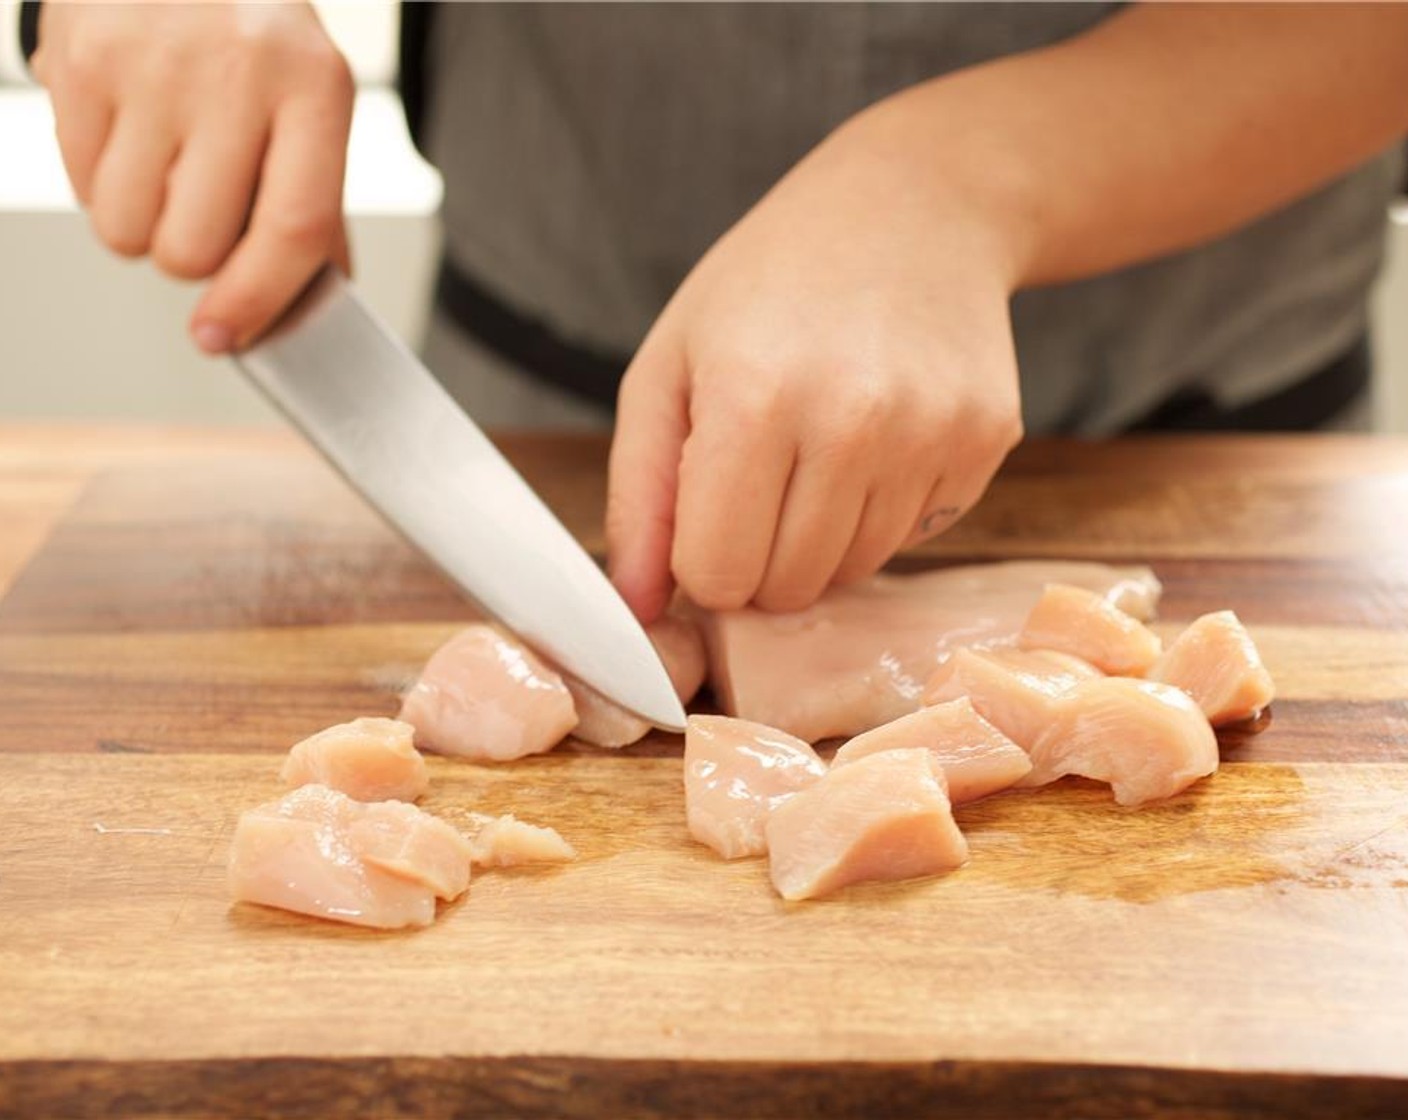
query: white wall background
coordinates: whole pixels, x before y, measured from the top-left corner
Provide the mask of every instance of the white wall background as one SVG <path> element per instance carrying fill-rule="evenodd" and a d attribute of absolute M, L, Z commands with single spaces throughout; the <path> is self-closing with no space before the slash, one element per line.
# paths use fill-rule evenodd
<path fill-rule="evenodd" d="M 72 200 L 52 136 L 52 118 L 41 90 L 0 87 L 0 345 L 0 417 L 103 417 L 224 423 L 273 422 L 273 413 L 227 361 L 200 357 L 184 329 L 199 290 L 164 278 L 147 264 L 124 262 L 101 249 Z M 358 286 L 375 309 L 414 346 L 424 323 L 439 237 L 435 216 L 440 198 L 439 176 L 415 154 L 390 84 L 395 66 L 396 5 L 388 0 L 324 0 L 318 6 L 331 33 L 351 61 L 361 86 L 353 125 L 345 201 L 350 218 Z M 1408 433 L 1408 210 L 1406 203 L 1393 214 L 1389 265 L 1375 302 L 1377 369 L 1377 424 L 1380 430 Z"/>

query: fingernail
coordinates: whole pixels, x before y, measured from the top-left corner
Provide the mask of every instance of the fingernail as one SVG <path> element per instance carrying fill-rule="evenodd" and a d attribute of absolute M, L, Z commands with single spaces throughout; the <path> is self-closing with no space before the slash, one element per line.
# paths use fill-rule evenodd
<path fill-rule="evenodd" d="M 197 344 L 206 353 L 214 355 L 223 354 L 231 350 L 234 342 L 233 333 L 224 325 L 212 322 L 203 322 L 194 328 L 194 337 Z"/>

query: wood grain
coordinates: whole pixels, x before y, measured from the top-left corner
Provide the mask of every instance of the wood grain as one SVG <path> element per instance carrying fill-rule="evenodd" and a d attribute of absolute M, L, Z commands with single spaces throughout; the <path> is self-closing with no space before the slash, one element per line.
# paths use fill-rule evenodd
<path fill-rule="evenodd" d="M 896 561 L 902 571 L 989 557 L 1051 555 L 1151 563 L 1166 585 L 1159 628 L 1168 635 L 1201 611 L 1233 606 L 1256 633 L 1281 692 L 1260 728 L 1223 731 L 1223 770 L 1179 799 L 1143 812 L 1119 810 L 1100 786 L 1074 781 L 961 809 L 974 858 L 954 876 L 854 889 L 822 904 L 782 904 L 756 860 L 726 865 L 690 841 L 683 827 L 678 737 L 661 735 L 622 753 L 575 747 L 497 769 L 435 759 L 428 808 L 449 817 L 508 810 L 561 827 L 584 857 L 561 871 L 483 874 L 430 930 L 384 935 L 226 903 L 222 868 L 235 815 L 276 791 L 277 755 L 294 739 L 338 719 L 395 711 L 397 692 L 430 650 L 471 613 L 461 598 L 327 470 L 283 433 L 0 428 L 0 511 L 19 530 L 0 555 L 0 1117 L 436 1115 L 671 1116 L 1391 1116 L 1408 1114 L 1408 647 L 1408 530 L 1385 510 L 1408 508 L 1408 443 L 1348 437 L 1163 437 L 1109 444 L 1033 442 L 1012 458 L 984 505 L 952 533 Z M 604 445 L 592 437 L 506 437 L 504 447 L 587 546 L 600 551 Z"/>
<path fill-rule="evenodd" d="M 1115 808 L 1106 791 L 1086 782 L 996 798 L 959 811 L 974 857 L 959 873 L 922 882 L 857 888 L 821 905 L 784 904 L 771 892 L 760 861 L 722 862 L 685 835 L 679 760 L 547 757 L 496 769 L 434 759 L 428 808 L 453 821 L 472 809 L 558 823 L 583 854 L 580 862 L 556 872 L 483 874 L 435 926 L 410 936 L 352 930 L 227 901 L 222 870 L 231 826 L 241 808 L 277 793 L 277 758 L 255 756 L 87 757 L 0 756 L 0 810 L 6 820 L 3 924 L 0 928 L 0 1061 L 40 1061 L 60 1055 L 153 1063 L 371 1055 L 459 1061 L 472 1058 L 576 1056 L 598 1065 L 618 1059 L 700 1063 L 695 1087 L 705 1092 L 711 1066 L 886 1061 L 918 1080 L 934 1062 L 1096 1063 L 1147 1069 L 1212 1068 L 1336 1077 L 1408 1075 L 1400 1028 L 1408 990 L 1408 768 L 1323 764 L 1228 767 L 1195 792 L 1141 813 Z"/>
<path fill-rule="evenodd" d="M 0 692 L 12 699 L 7 720 L 0 724 L 0 750 L 171 752 L 279 751 L 318 729 L 354 715 L 396 715 L 400 692 L 411 683 L 430 654 L 462 624 L 453 622 L 370 625 L 116 632 L 0 633 Z M 1231 728 L 1222 735 L 1241 761 L 1335 759 L 1388 760 L 1408 752 L 1408 630 L 1259 625 L 1252 630 L 1279 690 L 1277 702 L 1253 735 Z M 1159 621 L 1155 628 L 1169 639 L 1192 617 Z M 665 750 L 678 751 L 679 737 L 663 735 L 655 739 Z"/>

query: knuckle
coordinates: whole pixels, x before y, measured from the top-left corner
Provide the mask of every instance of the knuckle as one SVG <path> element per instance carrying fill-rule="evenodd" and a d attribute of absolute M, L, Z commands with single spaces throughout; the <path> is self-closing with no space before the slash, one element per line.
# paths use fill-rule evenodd
<path fill-rule="evenodd" d="M 265 91 L 278 72 L 277 63 L 254 44 L 242 39 L 234 39 L 211 61 L 207 74 L 208 80 L 222 95 L 246 103 L 263 103 Z"/>
<path fill-rule="evenodd" d="M 61 82 L 76 94 L 91 96 L 106 88 L 105 71 L 101 52 L 85 40 L 71 45 L 61 58 L 55 58 L 47 70 L 53 82 Z"/>
<path fill-rule="evenodd" d="M 973 446 L 988 457 L 1000 460 L 1020 442 L 1024 434 L 1024 427 L 1019 409 L 990 405 L 975 408 L 972 414 L 966 419 Z"/>
<path fill-rule="evenodd" d="M 1025 427 L 1020 411 L 1009 413 L 998 425 L 995 434 L 995 438 L 1004 455 L 1016 447 L 1025 437 Z"/>
<path fill-rule="evenodd" d="M 295 49 L 291 64 L 297 77 L 297 87 L 310 95 L 338 105 L 349 105 L 355 93 L 355 79 L 348 61 L 335 46 L 324 39 L 318 38 L 301 43 Z"/>
<path fill-rule="evenodd" d="M 781 380 L 767 372 L 744 368 L 740 371 L 738 388 L 727 401 L 724 411 L 727 421 L 737 434 L 748 436 L 764 436 L 775 429 L 790 409 L 790 401 Z"/>
<path fill-rule="evenodd" d="M 853 468 L 863 469 L 875 444 L 874 429 L 849 417 L 841 416 L 809 424 L 802 447 L 801 465 L 817 470 L 826 478 Z"/>
<path fill-rule="evenodd" d="M 123 45 L 112 32 L 111 26 L 104 20 L 78 20 L 68 22 L 57 35 L 51 62 L 67 82 L 88 87 L 103 85 L 113 70 L 113 60 L 123 52 Z M 63 7 L 54 5 L 54 14 L 62 13 Z"/>
<path fill-rule="evenodd" d="M 355 79 L 351 68 L 345 57 L 335 49 L 329 48 L 325 55 L 321 57 L 314 72 L 321 93 L 339 104 L 349 104 L 355 95 Z"/>
<path fill-rule="evenodd" d="M 845 379 L 843 391 L 838 394 L 838 402 L 852 426 L 858 428 L 867 428 L 882 422 L 897 410 L 902 411 L 903 402 L 903 391 L 899 385 L 886 384 L 882 378 L 869 373 L 853 373 Z"/>
<path fill-rule="evenodd" d="M 277 9 L 266 9 L 259 12 L 259 18 L 246 18 L 235 21 L 229 43 L 232 49 L 242 56 L 251 59 L 268 60 L 272 63 L 285 59 L 290 54 L 290 46 L 298 41 L 290 36 L 290 28 L 287 20 L 280 18 Z"/>
<path fill-rule="evenodd" d="M 755 589 L 753 583 L 742 574 L 713 563 L 676 562 L 674 574 L 677 582 L 693 602 L 706 610 L 723 611 L 739 609 L 747 605 Z"/>
<path fill-rule="evenodd" d="M 183 75 L 183 60 L 178 47 L 155 44 L 153 50 L 136 73 L 131 77 L 136 89 L 154 104 L 162 105 L 167 104 L 175 91 L 181 87 Z"/>
<path fill-rule="evenodd" d="M 882 447 L 893 444 L 896 434 L 883 410 L 868 396 L 858 400 L 845 395 L 827 403 L 825 413 L 807 425 L 805 436 L 807 458 L 825 468 L 837 468 L 872 460 Z"/>
<path fill-rule="evenodd" d="M 267 219 L 269 233 L 278 241 L 295 249 L 314 255 L 321 253 L 332 243 L 336 232 L 339 214 L 335 206 L 323 204 L 307 204 L 300 206 L 288 206 L 273 212 Z"/>

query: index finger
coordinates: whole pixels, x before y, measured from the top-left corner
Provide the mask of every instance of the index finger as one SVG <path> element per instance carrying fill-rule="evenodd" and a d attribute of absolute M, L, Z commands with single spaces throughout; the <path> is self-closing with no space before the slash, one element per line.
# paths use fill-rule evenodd
<path fill-rule="evenodd" d="M 212 353 L 241 348 L 259 336 L 297 296 L 318 269 L 337 252 L 341 233 L 342 191 L 351 114 L 349 97 L 345 105 L 321 98 L 304 98 L 288 102 L 275 118 L 248 229 L 212 283 L 192 317 L 192 331 L 201 347 Z"/>

